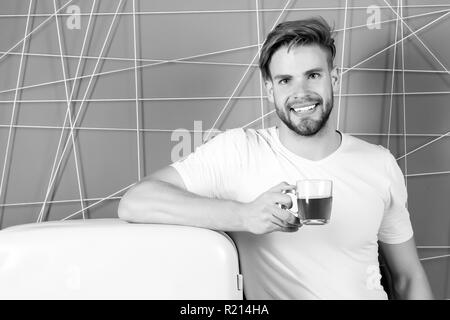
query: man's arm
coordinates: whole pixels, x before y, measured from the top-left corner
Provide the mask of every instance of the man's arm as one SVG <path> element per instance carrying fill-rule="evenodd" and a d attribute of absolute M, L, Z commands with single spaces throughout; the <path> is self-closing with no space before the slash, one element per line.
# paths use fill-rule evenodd
<path fill-rule="evenodd" d="M 124 195 L 119 205 L 118 212 L 120 218 L 131 222 L 148 223 L 162 223 L 169 224 L 188 225 L 213 229 L 230 229 L 226 231 L 241 231 L 243 224 L 238 213 L 238 203 L 233 201 L 221 201 L 207 198 L 203 198 L 187 191 L 184 183 L 181 177 L 175 169 L 169 166 L 157 172 L 141 181 Z M 211 214 L 215 214 L 215 219 L 211 219 Z"/>
<path fill-rule="evenodd" d="M 426 275 L 417 254 L 414 238 L 409 239 L 411 240 L 398 244 L 390 244 L 379 242 L 380 244 L 381 251 L 384 257 L 392 278 L 394 293 L 394 297 L 397 299 L 433 299 L 433 295 Z"/>
<path fill-rule="evenodd" d="M 145 223 L 155 223 L 185 225 L 225 231 L 247 231 L 255 233 L 265 233 L 275 231 L 296 231 L 299 226 L 299 221 L 287 211 L 279 208 L 276 203 L 284 204 L 289 207 L 292 205 L 291 198 L 281 191 L 293 189 L 286 183 L 282 183 L 272 188 L 250 203 L 242 203 L 237 201 L 216 199 L 203 197 L 187 191 L 182 179 L 174 167 L 168 166 L 141 181 L 127 192 L 120 201 L 118 211 L 119 218 L 130 222 Z"/>

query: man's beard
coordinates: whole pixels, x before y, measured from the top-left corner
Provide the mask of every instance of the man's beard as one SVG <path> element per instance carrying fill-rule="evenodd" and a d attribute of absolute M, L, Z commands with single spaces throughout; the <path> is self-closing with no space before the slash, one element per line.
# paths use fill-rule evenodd
<path fill-rule="evenodd" d="M 329 100 L 325 106 L 325 111 L 321 111 L 321 117 L 317 120 L 307 117 L 303 119 L 297 124 L 295 124 L 290 120 L 291 112 L 290 108 L 287 104 L 281 108 L 277 105 L 275 106 L 276 112 L 279 117 L 288 128 L 300 135 L 305 136 L 310 136 L 314 135 L 320 131 L 324 127 L 328 120 L 332 110 L 333 104 L 333 95 L 330 102 Z M 321 104 L 317 108 L 321 107 L 324 99 L 321 99 Z"/>

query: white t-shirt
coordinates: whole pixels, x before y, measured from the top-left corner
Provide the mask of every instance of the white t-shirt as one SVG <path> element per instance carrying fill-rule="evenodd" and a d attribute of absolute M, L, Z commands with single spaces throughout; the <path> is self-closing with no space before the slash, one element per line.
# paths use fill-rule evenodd
<path fill-rule="evenodd" d="M 247 299 L 388 299 L 380 283 L 381 276 L 379 268 L 377 240 L 391 244 L 401 243 L 410 239 L 413 234 L 408 212 L 405 206 L 407 194 L 402 173 L 391 153 L 381 146 L 370 144 L 347 134 L 342 134 L 342 142 L 337 150 L 322 160 L 312 161 L 296 155 L 281 144 L 276 126 L 266 129 L 254 130 L 232 129 L 220 134 L 207 143 L 199 147 L 185 159 L 172 164 L 182 178 L 189 191 L 202 196 L 246 202 L 251 202 L 261 194 L 282 181 L 292 184 L 301 179 L 329 179 L 333 181 L 333 200 L 330 223 L 322 226 L 302 226 L 296 233 L 275 232 L 258 236 L 248 232 L 234 232 L 230 233 L 238 248 L 241 269 L 244 280 L 244 292 Z"/>

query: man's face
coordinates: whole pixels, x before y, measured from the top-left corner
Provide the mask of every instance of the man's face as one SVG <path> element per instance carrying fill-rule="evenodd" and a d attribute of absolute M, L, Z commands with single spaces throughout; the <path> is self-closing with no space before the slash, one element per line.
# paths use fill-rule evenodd
<path fill-rule="evenodd" d="M 269 66 L 271 77 L 266 83 L 268 98 L 275 106 L 278 115 L 288 128 L 300 135 L 309 136 L 316 134 L 326 123 L 333 107 L 333 91 L 336 91 L 338 87 L 338 72 L 336 67 L 330 70 L 327 58 L 327 51 L 316 45 L 307 45 L 303 46 L 292 47 L 288 52 L 288 46 L 282 47 L 275 52 L 272 57 Z"/>

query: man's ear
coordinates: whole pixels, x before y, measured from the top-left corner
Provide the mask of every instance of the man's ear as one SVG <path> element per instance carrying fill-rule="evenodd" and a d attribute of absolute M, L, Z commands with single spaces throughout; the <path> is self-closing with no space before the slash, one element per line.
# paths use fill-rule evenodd
<path fill-rule="evenodd" d="M 339 91 L 340 78 L 340 74 L 341 70 L 336 66 L 334 66 L 330 73 L 331 77 L 331 82 L 333 90 L 333 91 L 336 95 Z"/>
<path fill-rule="evenodd" d="M 268 97 L 269 102 L 274 103 L 273 87 L 273 83 L 270 79 L 266 79 L 268 80 L 265 80 L 265 86 L 267 94 L 267 99 Z"/>

